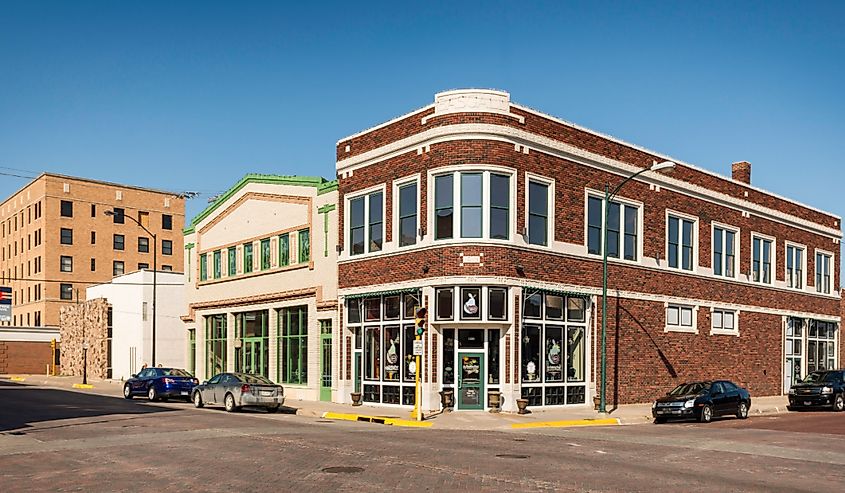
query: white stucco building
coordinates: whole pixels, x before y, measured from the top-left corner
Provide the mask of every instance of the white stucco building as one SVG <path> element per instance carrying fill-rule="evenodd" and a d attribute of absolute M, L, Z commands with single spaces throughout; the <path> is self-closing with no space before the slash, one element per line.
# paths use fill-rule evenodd
<path fill-rule="evenodd" d="M 127 379 L 145 364 L 152 365 L 153 271 L 145 269 L 116 277 L 109 283 L 93 286 L 87 289 L 87 299 L 104 298 L 110 306 L 111 360 L 112 379 Z M 156 319 L 155 364 L 166 367 L 189 368 L 188 354 L 186 350 L 188 340 L 184 325 L 180 319 L 184 309 L 184 275 L 180 273 L 158 271 L 156 277 Z"/>
<path fill-rule="evenodd" d="M 336 390 L 336 351 L 332 351 L 332 339 L 337 330 L 337 182 L 317 177 L 250 174 L 246 176 L 196 217 L 185 231 L 185 299 L 187 308 L 183 318 L 188 336 L 188 346 L 195 358 L 189 367 L 201 381 L 221 372 L 233 371 L 259 374 L 284 385 L 289 399 L 331 400 Z"/>

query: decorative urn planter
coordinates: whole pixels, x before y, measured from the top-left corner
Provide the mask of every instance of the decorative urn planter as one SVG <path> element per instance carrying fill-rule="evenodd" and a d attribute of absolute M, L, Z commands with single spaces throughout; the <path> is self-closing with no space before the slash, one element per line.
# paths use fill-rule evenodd
<path fill-rule="evenodd" d="M 501 411 L 501 392 L 497 391 L 488 391 L 488 400 L 490 411 L 496 413 Z"/>
<path fill-rule="evenodd" d="M 598 410 L 600 406 L 601 398 L 599 395 L 597 395 L 593 397 L 594 407 L 595 410 Z"/>
<path fill-rule="evenodd" d="M 448 412 L 452 410 L 453 406 L 453 402 L 454 390 L 444 390 L 439 392 L 441 399 L 441 405 L 443 410 Z"/>
<path fill-rule="evenodd" d="M 350 395 L 352 399 L 352 405 L 355 406 L 361 406 L 362 404 L 361 400 L 362 396 L 363 395 L 359 392 L 351 392 Z"/>
<path fill-rule="evenodd" d="M 516 401 L 518 409 L 518 414 L 526 414 L 528 413 L 527 408 L 528 404 L 528 400 L 526 399 L 516 399 Z"/>

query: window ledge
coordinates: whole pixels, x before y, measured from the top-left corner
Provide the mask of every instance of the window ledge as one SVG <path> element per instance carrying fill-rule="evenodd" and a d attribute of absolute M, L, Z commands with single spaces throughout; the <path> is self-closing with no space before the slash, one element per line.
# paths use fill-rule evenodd
<path fill-rule="evenodd" d="M 710 331 L 710 335 L 722 335 L 739 337 L 739 331 L 737 330 L 729 330 L 715 329 L 711 329 Z"/>
<path fill-rule="evenodd" d="M 697 328 L 688 328 L 673 326 L 664 326 L 664 333 L 672 332 L 698 334 L 699 332 Z"/>

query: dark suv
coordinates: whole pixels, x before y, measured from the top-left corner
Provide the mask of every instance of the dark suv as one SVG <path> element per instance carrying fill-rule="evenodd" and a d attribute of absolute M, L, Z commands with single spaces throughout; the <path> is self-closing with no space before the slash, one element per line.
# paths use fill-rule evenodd
<path fill-rule="evenodd" d="M 789 391 L 789 410 L 796 410 L 801 408 L 828 407 L 835 411 L 843 411 L 845 407 L 845 379 L 843 379 L 843 370 L 832 370 L 828 371 L 817 371 L 809 373 L 806 378 L 792 386 Z"/>

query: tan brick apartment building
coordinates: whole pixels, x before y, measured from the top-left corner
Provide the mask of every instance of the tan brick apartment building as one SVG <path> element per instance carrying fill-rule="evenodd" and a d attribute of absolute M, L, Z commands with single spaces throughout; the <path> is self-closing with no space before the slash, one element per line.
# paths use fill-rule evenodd
<path fill-rule="evenodd" d="M 737 162 L 728 178 L 516 104 L 503 91 L 463 90 L 437 94 L 435 103 L 337 142 L 339 190 L 339 303 L 341 307 L 340 394 L 346 402 L 350 391 L 362 392 L 364 402 L 412 406 L 414 373 L 410 367 L 414 304 L 423 303 L 430 309 L 423 368 L 424 409 L 438 409 L 440 390 L 454 390 L 458 409 L 486 409 L 489 391 L 501 392 L 505 410 L 514 410 L 516 398 L 528 399 L 530 406 L 589 405 L 599 382 L 602 268 L 601 233 L 606 222 L 608 231 L 609 289 L 607 331 L 608 403 L 646 402 L 684 379 L 731 378 L 758 395 L 782 394 L 797 377 L 815 369 L 839 366 L 840 324 L 839 264 L 841 218 L 751 186 L 751 164 Z M 646 172 L 630 182 L 609 202 L 606 218 L 604 193 L 635 173 L 667 160 L 676 163 L 673 172 Z"/>
<path fill-rule="evenodd" d="M 49 173 L 44 173 L 0 204 L 0 285 L 13 287 L 13 319 L 9 322 L 0 322 L 0 326 L 37 327 L 55 327 L 59 325 L 59 312 L 62 305 L 85 299 L 85 289 L 94 284 L 109 282 L 113 276 L 153 266 L 153 239 L 127 217 L 108 217 L 103 212 L 115 209 L 139 221 L 158 237 L 158 270 L 182 270 L 184 252 L 181 232 L 184 226 L 184 199 L 168 192 Z"/>

